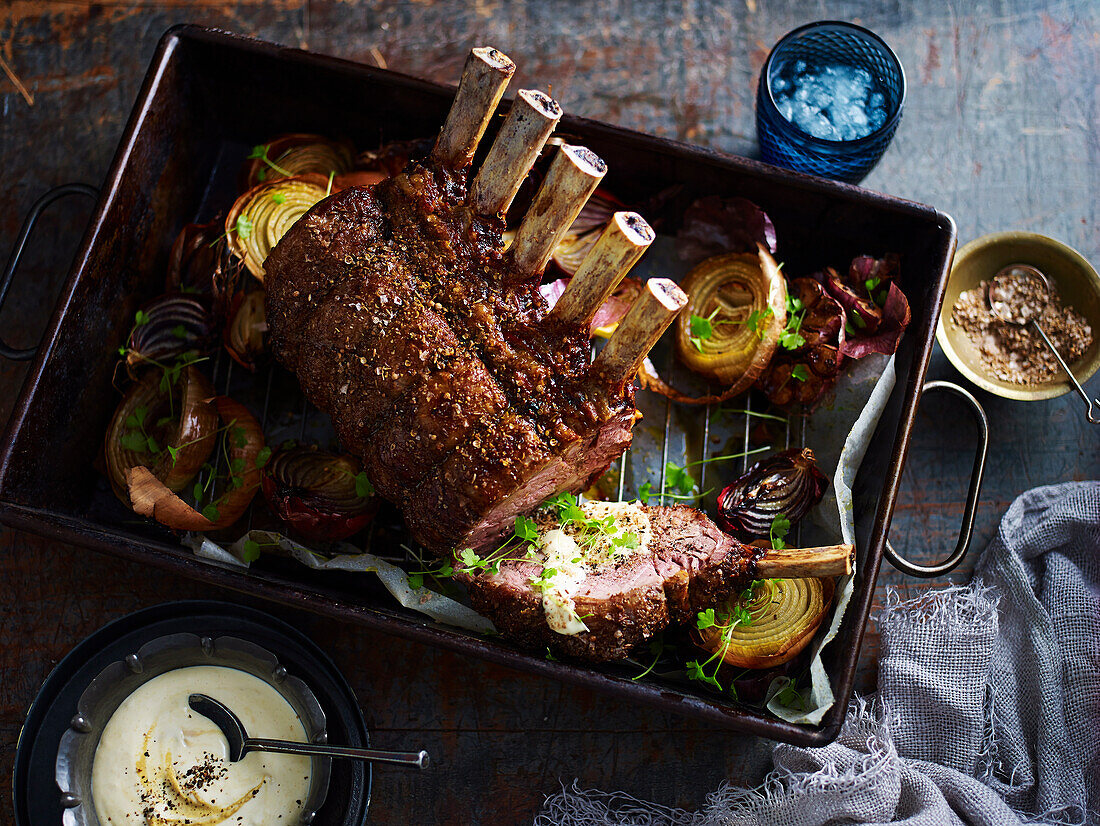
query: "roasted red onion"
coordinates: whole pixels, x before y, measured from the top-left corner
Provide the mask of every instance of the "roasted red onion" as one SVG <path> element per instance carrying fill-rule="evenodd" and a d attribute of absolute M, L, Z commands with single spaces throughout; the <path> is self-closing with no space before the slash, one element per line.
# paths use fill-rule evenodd
<path fill-rule="evenodd" d="M 215 273 L 221 270 L 224 264 L 225 246 L 220 240 L 224 233 L 223 222 L 217 219 L 206 224 L 187 224 L 178 234 L 171 249 L 166 279 L 166 291 L 171 293 L 184 291 L 208 294 L 212 291 L 212 281 Z"/>
<path fill-rule="evenodd" d="M 676 244 L 679 257 L 693 266 L 707 258 L 724 253 L 739 252 L 756 252 L 758 245 L 763 245 L 771 254 L 776 252 L 776 234 L 774 225 L 768 215 L 754 203 L 741 197 L 723 198 L 716 196 L 707 196 L 692 203 L 684 213 L 682 226 L 677 235 Z"/>
<path fill-rule="evenodd" d="M 817 467 L 812 449 L 788 449 L 764 459 L 752 466 L 747 472 L 721 491 L 718 497 L 717 523 L 724 531 L 743 539 L 768 536 L 776 516 L 782 514 L 793 525 L 820 501 L 828 485 L 827 479 Z"/>
<path fill-rule="evenodd" d="M 135 325 L 127 341 L 125 359 L 128 373 L 134 378 L 148 366 L 164 368 L 186 352 L 205 353 L 209 351 L 214 335 L 214 323 L 203 301 L 193 295 L 169 294 L 160 297 L 146 305 L 136 314 Z"/>
<path fill-rule="evenodd" d="M 262 489 L 270 508 L 279 519 L 305 540 L 316 542 L 333 542 L 348 538 L 364 528 L 374 516 L 378 507 L 378 500 L 358 461 L 350 455 L 336 455 L 311 447 L 295 447 L 280 451 L 272 458 L 263 472 Z"/>
<path fill-rule="evenodd" d="M 194 367 L 189 366 L 173 373 L 175 377 L 151 372 L 132 385 L 118 407 L 105 436 L 104 456 L 112 489 L 122 502 L 128 504 L 126 472 L 135 467 L 145 467 L 172 492 L 180 491 L 191 481 L 214 449 L 217 426 L 217 413 L 210 401 L 214 391 L 208 380 Z"/>
<path fill-rule="evenodd" d="M 265 334 L 267 330 L 264 307 L 264 290 L 254 290 L 250 292 L 238 294 L 229 313 L 229 319 L 224 331 L 224 345 L 235 361 L 253 372 L 266 352 L 265 343 Z"/>
<path fill-rule="evenodd" d="M 139 466 L 128 469 L 125 476 L 130 507 L 138 514 L 149 517 L 174 530 L 201 531 L 219 530 L 230 526 L 240 518 L 248 508 L 259 487 L 262 466 L 266 457 L 263 432 L 259 422 L 243 405 L 226 396 L 216 396 L 213 401 L 224 432 L 222 450 L 227 462 L 224 476 L 211 477 L 206 486 L 198 481 L 192 493 L 196 506 L 186 503 L 146 467 Z"/>

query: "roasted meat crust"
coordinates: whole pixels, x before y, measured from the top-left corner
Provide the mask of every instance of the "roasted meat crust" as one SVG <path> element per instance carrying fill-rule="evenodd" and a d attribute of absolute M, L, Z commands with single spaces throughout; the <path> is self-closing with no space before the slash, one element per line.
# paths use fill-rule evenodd
<path fill-rule="evenodd" d="M 401 507 L 411 532 L 429 551 L 446 552 L 455 547 L 483 547 L 511 528 L 514 519 L 557 491 L 582 489 L 628 447 L 634 410 L 632 386 L 607 386 L 590 377 L 588 331 L 545 322 L 548 307 L 538 291 L 538 279 L 516 274 L 501 240 L 502 222 L 474 215 L 465 203 L 465 175 L 436 169 L 424 162 L 371 187 L 342 190 L 318 204 L 288 231 L 265 262 L 266 313 L 275 357 L 297 374 L 309 401 L 331 415 L 344 448 L 358 456 L 379 493 Z"/>

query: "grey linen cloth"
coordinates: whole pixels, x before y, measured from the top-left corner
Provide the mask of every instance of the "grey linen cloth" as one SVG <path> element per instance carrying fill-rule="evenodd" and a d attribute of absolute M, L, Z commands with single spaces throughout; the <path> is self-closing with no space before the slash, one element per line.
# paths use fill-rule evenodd
<path fill-rule="evenodd" d="M 693 813 L 643 802 L 622 794 L 568 789 L 548 798 L 535 826 L 769 824 L 902 823 L 920 826 L 935 824 L 1100 823 L 1100 619 L 1100 481 L 1039 487 L 1020 496 L 1004 516 L 997 536 L 980 557 L 972 584 L 931 591 L 904 603 L 893 593 L 878 619 L 884 646 L 877 697 L 853 700 L 841 736 L 827 747 L 807 749 L 777 744 L 773 753 L 774 770 L 753 790 L 724 786 L 711 795 L 705 808 Z"/>

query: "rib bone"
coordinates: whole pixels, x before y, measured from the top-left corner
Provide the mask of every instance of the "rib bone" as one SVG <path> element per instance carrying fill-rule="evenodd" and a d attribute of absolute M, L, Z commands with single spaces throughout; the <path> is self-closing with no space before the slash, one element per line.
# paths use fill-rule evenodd
<path fill-rule="evenodd" d="M 508 208 L 562 114 L 561 107 L 551 98 L 536 90 L 520 90 L 509 114 L 495 140 L 472 186 L 471 199 L 476 210 L 480 215 L 501 216 Z"/>
<path fill-rule="evenodd" d="M 469 165 L 479 142 L 515 69 L 515 64 L 503 53 L 493 48 L 479 47 L 472 50 L 465 64 L 458 91 L 433 151 L 433 156 L 445 169 L 460 170 Z"/>
<path fill-rule="evenodd" d="M 593 364 L 591 370 L 606 381 L 621 384 L 628 382 L 636 373 L 643 360 L 664 331 L 687 303 L 687 295 L 672 281 L 663 277 L 648 280 L 642 292 L 625 316 Z"/>
<path fill-rule="evenodd" d="M 846 575 L 852 573 L 852 562 L 854 554 L 854 546 L 844 544 L 830 546 L 807 548 L 785 548 L 781 550 L 768 549 L 756 564 L 757 576 L 761 578 L 792 578 Z"/>
<path fill-rule="evenodd" d="M 562 145 L 520 226 L 512 246 L 513 261 L 519 276 L 534 275 L 544 269 L 553 251 L 607 171 L 605 162 L 585 147 Z"/>
<path fill-rule="evenodd" d="M 551 317 L 564 324 L 587 327 L 603 304 L 656 237 L 653 231 L 640 214 L 629 212 L 616 212 L 596 243 L 590 250 L 551 312 Z"/>

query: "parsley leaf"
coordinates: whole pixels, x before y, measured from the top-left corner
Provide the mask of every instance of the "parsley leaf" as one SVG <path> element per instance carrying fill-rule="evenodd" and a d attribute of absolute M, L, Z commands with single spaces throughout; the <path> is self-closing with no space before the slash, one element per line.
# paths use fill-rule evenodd
<path fill-rule="evenodd" d="M 638 499 L 644 504 L 648 504 L 649 499 L 654 495 L 652 482 L 644 482 L 638 490 Z"/>
<path fill-rule="evenodd" d="M 211 522 L 217 522 L 220 517 L 220 511 L 212 502 L 202 509 L 202 515 Z"/>
<path fill-rule="evenodd" d="M 264 446 L 257 453 L 254 464 L 257 469 L 262 468 L 267 464 L 270 459 L 272 452 L 270 447 Z"/>
<path fill-rule="evenodd" d="M 702 339 L 708 339 L 712 337 L 713 333 L 712 317 L 704 317 L 692 314 L 690 318 L 690 328 L 692 336 Z"/>
<path fill-rule="evenodd" d="M 235 227 L 235 230 L 239 238 L 246 239 L 250 237 L 254 227 L 252 222 L 246 215 L 242 214 L 238 216 Z"/>
<path fill-rule="evenodd" d="M 763 312 L 756 310 L 752 311 L 746 320 L 745 325 L 752 331 L 756 333 L 759 338 L 763 339 L 764 331 L 764 326 L 766 325 L 767 319 L 774 315 L 772 308 L 768 305 Z"/>
<path fill-rule="evenodd" d="M 773 519 L 769 532 L 769 538 L 773 546 L 777 550 L 781 550 L 787 547 L 785 540 L 790 528 L 790 520 L 782 513 L 777 513 Z"/>
<path fill-rule="evenodd" d="M 775 695 L 775 699 L 783 706 L 789 708 L 796 707 L 801 710 L 805 710 L 805 701 L 801 694 L 797 689 L 797 682 L 796 678 L 790 678 L 788 682 Z"/>
<path fill-rule="evenodd" d="M 467 569 L 475 569 L 484 566 L 483 560 L 470 547 L 462 550 L 459 555 L 459 559 Z"/>
<path fill-rule="evenodd" d="M 699 630 L 702 630 L 716 625 L 715 612 L 713 608 L 709 608 L 698 613 L 696 625 Z"/>
<path fill-rule="evenodd" d="M 805 364 L 797 364 L 792 368 L 791 377 L 799 381 L 804 382 L 809 378 L 809 371 Z"/>
<path fill-rule="evenodd" d="M 666 462 L 666 489 L 671 489 L 676 491 L 683 495 L 690 495 L 695 489 L 696 485 L 696 481 L 689 471 L 685 468 L 679 466 L 672 462 Z"/>
<path fill-rule="evenodd" d="M 365 471 L 361 471 L 355 478 L 355 485 L 356 495 L 360 498 L 365 499 L 374 494 L 374 488 Z"/>
<path fill-rule="evenodd" d="M 139 453 L 146 452 L 147 448 L 146 439 L 140 432 L 132 431 L 125 434 L 120 438 L 120 442 L 125 449 L 130 451 Z"/>
<path fill-rule="evenodd" d="M 789 350 L 796 350 L 806 344 L 806 339 L 798 332 L 790 330 L 786 330 L 780 335 L 779 342 L 780 345 Z"/>
<path fill-rule="evenodd" d="M 135 314 L 135 326 L 139 327 L 148 323 L 151 319 L 150 315 L 142 310 L 138 310 Z"/>
<path fill-rule="evenodd" d="M 273 201 L 277 204 L 281 205 L 285 203 L 286 199 L 285 193 L 277 192 L 271 195 Z"/>
<path fill-rule="evenodd" d="M 242 553 L 242 557 L 245 562 L 252 562 L 259 559 L 261 551 L 260 544 L 251 539 L 247 539 L 243 544 Z"/>
<path fill-rule="evenodd" d="M 515 526 L 514 530 L 515 536 L 522 540 L 532 542 L 538 540 L 538 529 L 536 523 L 532 519 L 522 516 L 517 516 L 515 522 Z"/>

